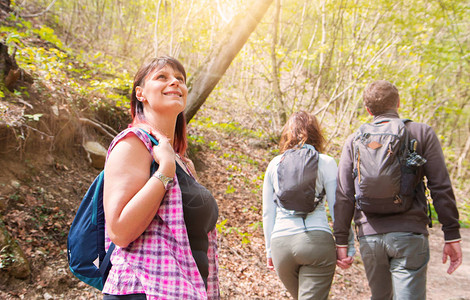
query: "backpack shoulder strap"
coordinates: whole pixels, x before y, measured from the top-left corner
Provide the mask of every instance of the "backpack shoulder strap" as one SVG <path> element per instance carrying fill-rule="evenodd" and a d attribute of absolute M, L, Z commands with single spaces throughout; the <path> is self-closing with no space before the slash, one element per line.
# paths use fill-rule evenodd
<path fill-rule="evenodd" d="M 106 279 L 112 266 L 110 259 L 113 252 L 115 248 L 115 245 L 112 241 L 111 243 L 102 262 L 100 264 L 99 269 L 100 273 L 104 279 Z"/>
<path fill-rule="evenodd" d="M 157 140 L 150 134 L 148 132 L 141 128 L 138 129 L 140 130 L 144 133 L 145 133 L 152 143 L 152 144 L 156 146 L 157 145 L 159 144 Z"/>
<path fill-rule="evenodd" d="M 112 241 L 105 256 L 99 266 L 99 271 L 103 278 L 106 279 L 112 266 L 110 259 L 113 252 L 115 248 L 115 245 Z M 145 133 L 148 138 L 149 138 L 153 145 L 158 145 L 158 141 L 151 135 L 146 131 L 144 129 L 138 128 L 144 133 Z M 101 182 L 104 181 L 104 172 L 103 172 L 99 175 L 102 176 Z M 155 168 L 155 161 L 153 161 L 152 164 L 151 169 Z"/>

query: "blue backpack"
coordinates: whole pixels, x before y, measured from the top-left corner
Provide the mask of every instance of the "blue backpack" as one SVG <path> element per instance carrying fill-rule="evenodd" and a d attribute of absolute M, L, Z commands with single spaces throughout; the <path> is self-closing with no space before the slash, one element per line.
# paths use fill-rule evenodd
<path fill-rule="evenodd" d="M 96 288 L 102 291 L 112 264 L 110 258 L 115 246 L 112 242 L 107 252 L 105 249 L 105 219 L 103 207 L 103 195 L 104 169 L 95 179 L 89 188 L 82 201 L 70 228 L 67 240 L 67 248 L 69 268 L 76 277 L 87 284 Z M 150 139 L 154 145 L 159 145 L 154 137 L 142 130 Z M 150 174 L 159 167 L 154 160 L 151 166 Z"/>

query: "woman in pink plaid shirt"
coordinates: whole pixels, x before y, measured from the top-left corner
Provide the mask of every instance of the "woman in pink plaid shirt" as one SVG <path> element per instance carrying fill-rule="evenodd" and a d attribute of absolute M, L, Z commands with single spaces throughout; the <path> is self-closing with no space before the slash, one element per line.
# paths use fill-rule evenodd
<path fill-rule="evenodd" d="M 161 57 L 152 60 L 142 66 L 135 76 L 131 99 L 132 124 L 115 138 L 109 148 L 105 172 L 104 195 L 104 208 L 106 219 L 106 248 L 112 242 L 117 246 L 111 257 L 112 266 L 103 290 L 104 299 L 219 299 L 216 228 L 218 209 L 215 199 L 209 191 L 197 182 L 194 164 L 184 155 L 187 147 L 186 124 L 183 113 L 187 98 L 186 73 L 180 62 L 170 57 Z M 145 130 L 158 140 L 158 146 L 153 145 L 149 138 L 141 129 Z"/>

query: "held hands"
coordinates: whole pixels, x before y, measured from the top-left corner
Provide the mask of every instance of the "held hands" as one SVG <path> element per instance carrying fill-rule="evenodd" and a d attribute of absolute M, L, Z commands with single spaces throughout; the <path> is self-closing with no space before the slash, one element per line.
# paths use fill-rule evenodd
<path fill-rule="evenodd" d="M 354 260 L 354 258 L 350 256 L 347 256 L 348 247 L 337 247 L 336 251 L 337 257 L 337 262 L 336 260 L 337 266 L 338 266 L 342 269 L 348 269 L 352 264 Z"/>
<path fill-rule="evenodd" d="M 451 274 L 461 265 L 462 261 L 462 252 L 460 242 L 453 242 L 451 243 L 445 243 L 443 250 L 443 254 L 442 261 L 444 265 L 447 261 L 447 257 L 451 258 L 450 259 L 450 263 L 449 267 L 447 271 L 448 274 Z"/>

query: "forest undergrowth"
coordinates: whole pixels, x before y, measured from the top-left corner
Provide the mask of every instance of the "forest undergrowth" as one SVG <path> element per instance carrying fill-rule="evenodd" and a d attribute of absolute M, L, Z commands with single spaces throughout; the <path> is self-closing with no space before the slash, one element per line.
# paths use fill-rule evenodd
<path fill-rule="evenodd" d="M 4 171 L 0 179 L 4 199 L 2 213 L 5 224 L 24 250 L 31 264 L 32 275 L 26 280 L 15 279 L 0 271 L 0 299 L 101 299 L 101 293 L 76 279 L 68 270 L 66 254 L 66 235 L 80 200 L 94 177 L 99 171 L 89 165 L 84 150 L 77 149 L 69 155 L 52 156 L 45 160 L 24 152 L 23 160 L 1 157 L 0 166 Z M 214 120 L 209 127 L 207 120 L 189 126 L 190 144 L 190 155 L 196 165 L 201 183 L 210 189 L 219 204 L 218 237 L 221 299 L 291 299 L 276 275 L 265 267 L 264 237 L 262 231 L 261 192 L 262 176 L 275 147 L 270 141 L 254 137 L 252 131 Z M 330 299 L 366 299 L 370 296 L 360 257 L 356 255 L 356 261 L 349 270 L 337 270 L 332 287 Z M 457 273 L 448 279 L 442 278 L 445 268 L 434 260 L 435 270 L 429 274 L 431 280 L 456 280 L 454 284 L 465 281 L 468 273 Z M 470 292 L 461 284 L 461 298 L 445 298 L 438 288 L 428 299 L 470 299 Z M 440 250 L 442 238 L 433 234 L 430 241 Z M 200 116 L 211 113 L 210 108 Z M 470 267 L 466 262 L 466 271 Z"/>
<path fill-rule="evenodd" d="M 2 216 L 8 230 L 20 244 L 31 264 L 31 276 L 25 280 L 14 279 L 5 272 L 0 271 L 0 299 L 100 299 L 100 292 L 80 282 L 68 270 L 66 252 L 66 235 L 80 200 L 94 177 L 100 171 L 91 167 L 83 150 L 78 149 L 69 155 L 35 157 L 34 153 L 24 153 L 21 159 L 13 159 L 13 155 L 1 156 L 0 167 L 4 171 L 0 177 L 3 203 Z M 190 127 L 189 131 L 191 143 L 190 154 L 195 162 L 201 182 L 211 190 L 217 200 L 219 207 L 218 233 L 221 299 L 289 299 L 287 293 L 275 274 L 265 267 L 264 241 L 262 232 L 261 203 L 261 193 L 262 175 L 269 159 L 269 151 L 260 147 L 258 138 L 251 138 L 232 129 L 226 130 L 213 126 L 209 129 Z M 359 260 L 351 270 L 337 273 L 331 299 L 359 299 L 361 295 L 368 295 Z"/>

